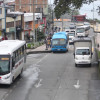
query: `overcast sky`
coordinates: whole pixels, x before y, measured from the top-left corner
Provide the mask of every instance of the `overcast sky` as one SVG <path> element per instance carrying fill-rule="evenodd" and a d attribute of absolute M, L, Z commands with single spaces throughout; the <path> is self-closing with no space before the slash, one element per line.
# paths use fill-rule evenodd
<path fill-rule="evenodd" d="M 100 0 L 96 1 L 94 1 L 94 5 L 92 2 L 90 5 L 86 4 L 83 5 L 79 11 L 81 15 L 85 15 L 86 13 L 87 18 L 89 18 L 93 19 L 93 4 L 94 6 L 94 18 L 96 18 L 100 20 L 100 14 L 99 16 L 97 12 L 99 11 L 95 9 L 98 9 L 98 6 L 100 6 Z M 53 4 L 54 0 L 48 0 L 49 4 L 51 4 L 49 3 Z"/>
<path fill-rule="evenodd" d="M 97 12 L 99 11 L 95 9 L 98 9 L 98 6 L 100 6 L 100 0 L 96 1 L 93 1 L 95 2 L 90 4 L 91 5 L 85 4 L 83 5 L 79 11 L 81 15 L 85 15 L 86 13 L 87 18 L 89 18 L 93 19 L 93 4 L 94 6 L 94 18 L 96 18 L 100 20 L 100 14 L 99 16 Z M 49 5 L 50 4 L 53 4 L 54 2 L 54 0 L 48 0 Z M 7 1 L 15 1 L 13 0 L 4 0 Z"/>
<path fill-rule="evenodd" d="M 82 8 L 81 6 L 80 13 L 80 14 L 84 15 L 85 13 L 88 19 L 89 18 L 93 19 L 93 6 L 94 8 L 94 18 L 96 18 L 100 20 L 100 14 L 99 16 L 97 12 L 98 12 L 97 8 L 98 10 L 98 6 L 100 6 L 100 0 L 98 1 L 94 1 L 94 3 L 89 4 L 91 5 L 84 4 Z"/>

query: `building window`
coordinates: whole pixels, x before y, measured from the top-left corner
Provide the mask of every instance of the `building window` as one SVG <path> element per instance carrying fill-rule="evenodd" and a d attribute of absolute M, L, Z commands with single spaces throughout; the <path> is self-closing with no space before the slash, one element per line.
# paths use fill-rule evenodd
<path fill-rule="evenodd" d="M 2 14 L 2 8 L 0 8 L 0 14 Z"/>

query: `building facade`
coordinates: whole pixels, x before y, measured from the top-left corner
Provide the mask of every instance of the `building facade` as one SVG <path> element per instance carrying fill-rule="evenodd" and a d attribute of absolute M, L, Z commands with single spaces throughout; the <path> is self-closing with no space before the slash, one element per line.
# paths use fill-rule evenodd
<path fill-rule="evenodd" d="M 22 40 L 23 39 L 23 35 L 24 35 L 22 32 L 22 31 L 24 27 L 23 23 L 24 25 L 23 20 L 24 20 L 23 17 L 24 19 L 24 14 L 21 12 L 13 12 L 11 13 L 7 13 L 6 16 L 6 32 L 8 39 L 17 39 Z"/>
<path fill-rule="evenodd" d="M 19 11 L 24 12 L 24 20 L 25 18 L 24 22 L 25 26 L 24 24 L 24 31 L 25 39 L 29 39 L 27 38 L 31 39 L 28 37 L 32 37 L 35 38 L 35 32 L 34 34 L 36 28 L 37 29 L 41 24 L 46 26 L 46 15 L 49 13 L 46 12 L 48 7 L 48 0 L 16 0 L 15 3 L 15 11 Z M 44 32 L 45 34 L 45 29 Z M 34 12 L 34 16 L 33 14 Z"/>
<path fill-rule="evenodd" d="M 0 7 L 0 40 L 1 40 L 3 36 L 6 31 L 6 11 L 5 7 L 1 6 Z"/>
<path fill-rule="evenodd" d="M 80 22 L 82 22 L 86 21 L 86 15 L 74 15 L 76 16 L 71 16 L 73 17 L 73 21 Z"/>
<path fill-rule="evenodd" d="M 43 8 L 46 8 L 48 4 L 48 0 L 15 0 L 15 5 L 16 3 L 15 10 L 17 11 L 26 12 L 30 13 L 28 12 L 33 12 L 33 5 L 34 7 L 34 12 L 39 13 L 43 12 Z"/>

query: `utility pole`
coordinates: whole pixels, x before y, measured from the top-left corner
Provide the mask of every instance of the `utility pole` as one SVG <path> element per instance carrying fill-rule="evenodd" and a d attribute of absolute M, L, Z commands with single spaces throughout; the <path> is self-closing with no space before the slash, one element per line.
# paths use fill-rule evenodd
<path fill-rule="evenodd" d="M 16 18 L 14 18 L 14 22 L 15 32 L 15 41 L 16 39 Z"/>
<path fill-rule="evenodd" d="M 62 32 L 63 30 L 63 16 L 62 18 Z"/>
<path fill-rule="evenodd" d="M 6 12 L 7 14 L 5 4 L 4 0 L 3 0 L 3 4 L 5 16 L 4 18 L 5 20 L 5 27 L 3 35 L 4 33 L 4 37 L 6 37 Z"/>
<path fill-rule="evenodd" d="M 15 32 L 14 30 L 15 34 L 14 37 L 15 35 L 15 41 L 16 39 L 16 17 L 18 16 L 14 15 L 12 18 L 14 19 L 14 24 Z"/>
<path fill-rule="evenodd" d="M 93 2 L 93 29 L 94 27 L 94 0 Z"/>
<path fill-rule="evenodd" d="M 30 13 L 31 11 L 31 7 L 33 6 L 30 6 Z M 30 4 L 31 4 L 31 0 L 30 0 Z M 33 2 L 34 2 L 34 1 L 33 0 Z"/>
<path fill-rule="evenodd" d="M 34 11 L 35 7 L 34 8 L 35 4 L 34 6 L 34 0 L 33 1 L 33 32 L 34 36 L 33 34 L 34 40 L 34 44 L 35 42 L 35 9 Z"/>
<path fill-rule="evenodd" d="M 98 11 L 99 9 L 98 13 L 100 16 L 100 6 L 98 6 Z"/>

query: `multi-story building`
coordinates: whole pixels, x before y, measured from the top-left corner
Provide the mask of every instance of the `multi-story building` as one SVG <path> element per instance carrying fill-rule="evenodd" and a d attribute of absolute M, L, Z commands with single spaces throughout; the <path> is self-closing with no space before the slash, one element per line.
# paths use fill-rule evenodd
<path fill-rule="evenodd" d="M 5 8 L 4 7 L 0 7 L 0 41 L 2 39 L 3 31 L 5 31 L 6 25 L 5 12 Z"/>
<path fill-rule="evenodd" d="M 22 24 L 22 17 L 20 15 L 16 14 L 17 18 L 16 21 L 16 38 L 19 39 L 24 39 L 27 37 L 24 35 L 34 36 L 34 32 L 33 30 L 37 28 L 39 25 L 44 24 L 45 24 L 46 27 L 46 19 L 44 15 L 48 14 L 46 13 L 45 12 L 45 8 L 47 9 L 48 0 L 34 0 L 34 5 L 33 4 L 33 0 L 15 0 L 15 4 L 14 2 L 9 3 L 11 2 L 5 3 L 10 6 L 10 11 L 16 12 L 19 11 L 24 12 L 23 16 L 24 15 L 25 15 L 23 19 L 24 20 Z M 14 27 L 15 27 L 14 25 L 14 21 L 15 21 L 13 17 L 13 14 L 10 13 L 10 14 L 4 12 L 8 9 L 5 10 L 5 7 L 2 16 L 0 16 L 0 20 L 1 18 L 3 22 L 0 22 L 5 25 L 2 25 L 0 24 L 2 26 L 0 36 L 2 37 L 5 31 L 5 34 L 6 32 L 9 39 L 14 39 L 14 30 L 15 32 Z M 20 28 L 21 29 L 23 29 L 22 35 L 20 32 L 20 35 L 18 31 L 19 31 L 18 29 L 17 31 L 17 26 L 18 28 L 19 29 L 20 26 L 21 26 L 24 25 L 23 28 Z M 30 15 L 32 16 L 31 17 L 31 20 L 29 20 Z M 28 19 L 28 20 L 25 19 L 29 18 Z M 34 11 L 34 16 L 33 14 Z M 27 13 L 31 13 L 29 14 Z M 28 15 L 29 15 L 28 17 L 27 15 Z M 19 21 L 20 19 L 20 23 Z M 34 7 L 34 10 L 33 8 Z M 18 35 L 17 33 L 18 32 Z"/>
<path fill-rule="evenodd" d="M 24 24 L 23 26 L 23 18 L 24 14 L 21 12 L 11 12 L 13 13 L 8 12 L 9 10 L 9 6 L 0 6 L 0 38 L 4 38 L 5 36 L 9 39 L 11 39 L 9 40 L 15 39 L 15 35 L 16 35 L 16 39 L 22 39 L 22 32 L 21 32 L 23 28 Z"/>
<path fill-rule="evenodd" d="M 46 8 L 48 4 L 48 0 L 16 0 L 15 3 L 16 4 L 15 9 L 17 11 L 26 12 L 30 13 L 28 12 L 33 12 L 33 6 L 34 8 L 34 12 L 38 12 L 39 13 L 43 12 L 43 7 L 45 9 Z"/>
<path fill-rule="evenodd" d="M 46 14 L 48 13 L 45 13 L 47 8 L 48 8 L 48 0 L 16 0 L 15 3 L 15 11 L 19 11 L 24 12 L 25 17 L 24 15 L 25 22 L 24 23 L 24 28 L 25 38 L 33 36 L 35 36 L 34 31 L 35 33 L 34 29 L 38 28 L 39 24 L 40 26 L 41 24 L 46 26 Z M 31 17 L 31 20 L 29 19 L 26 20 L 26 18 L 28 18 Z M 33 14 L 34 12 L 34 16 Z M 31 30 L 30 28 L 31 26 Z M 37 15 L 39 16 L 36 16 Z"/>
<path fill-rule="evenodd" d="M 6 15 L 6 32 L 8 39 L 16 39 L 23 40 L 24 35 L 22 31 L 24 27 L 24 22 L 23 24 L 24 18 L 24 14 L 21 12 L 8 12 Z"/>
<path fill-rule="evenodd" d="M 34 36 L 35 38 L 35 34 L 33 34 L 33 24 L 34 26 L 33 21 L 33 13 L 24 13 L 24 38 L 27 42 L 30 41 L 31 41 L 31 38 L 32 40 Z M 39 20 L 41 20 L 42 18 L 42 14 L 40 13 L 35 13 L 35 22 L 36 20 L 37 22 L 34 27 L 37 28 L 38 28 L 39 24 L 40 25 L 39 21 L 38 22 L 37 19 L 39 15 Z"/>

